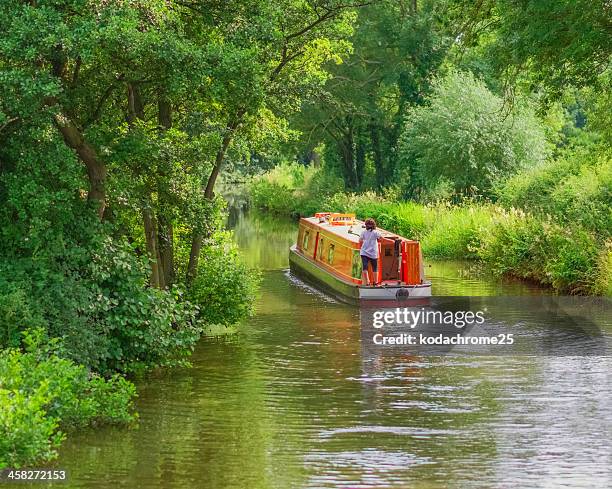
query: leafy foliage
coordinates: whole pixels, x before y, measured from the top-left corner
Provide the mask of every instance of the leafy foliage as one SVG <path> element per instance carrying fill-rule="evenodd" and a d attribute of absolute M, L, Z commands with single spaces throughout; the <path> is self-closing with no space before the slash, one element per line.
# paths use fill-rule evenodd
<path fill-rule="evenodd" d="M 134 385 L 119 375 L 106 379 L 90 373 L 83 367 L 61 357 L 61 349 L 57 341 L 46 339 L 44 330 L 36 329 L 25 333 L 25 351 L 7 349 L 0 352 L 0 468 L 29 465 L 54 458 L 57 454 L 56 450 L 65 436 L 61 429 L 71 429 L 99 423 L 131 423 L 135 418 L 132 409 L 132 400 L 135 394 Z"/>
<path fill-rule="evenodd" d="M 197 276 L 189 290 L 189 299 L 199 306 L 199 318 L 206 324 L 231 326 L 252 313 L 260 279 L 259 274 L 247 267 L 239 254 L 237 247 L 227 232 L 215 234 L 204 247 Z"/>
<path fill-rule="evenodd" d="M 200 328 L 195 320 L 195 310 L 189 303 L 178 303 L 176 293 L 148 289 L 148 269 L 146 259 L 135 256 L 134 249 L 122 238 L 108 235 L 110 226 L 98 221 L 74 189 L 82 181 L 78 165 L 55 138 L 42 137 L 39 146 L 21 151 L 21 159 L 14 159 L 14 171 L 2 174 L 5 204 L 0 213 L 1 230 L 0 289 L 7 293 L 0 302 L 1 346 L 18 346 L 18 331 L 37 326 L 45 327 L 51 336 L 63 338 L 66 354 L 76 361 L 102 372 L 165 364 L 188 353 L 199 336 Z M 53 164 L 39 165 L 40 158 L 53 151 L 58 155 Z M 13 146 L 6 148 L 8 157 Z"/>
<path fill-rule="evenodd" d="M 497 60 L 497 65 L 512 76 L 517 72 L 526 71 L 528 76 L 543 84 L 552 90 L 560 91 L 567 85 L 582 86 L 597 85 L 599 74 L 609 65 L 610 57 L 609 32 L 610 6 L 605 1 L 577 0 L 529 0 L 518 4 L 510 0 L 497 0 L 496 7 L 498 22 L 496 26 L 497 43 L 493 44 L 491 57 Z"/>
<path fill-rule="evenodd" d="M 559 157 L 512 177 L 499 188 L 498 192 L 501 202 L 508 206 L 530 209 L 534 212 L 546 213 L 552 216 L 559 222 L 566 224 L 578 224 L 605 239 L 612 237 L 612 214 L 609 209 L 612 198 L 612 159 L 597 147 L 578 147 L 567 150 Z"/>
<path fill-rule="evenodd" d="M 482 82 L 465 73 L 451 72 L 445 78 L 437 80 L 427 106 L 415 107 L 408 112 L 399 145 L 400 170 L 398 174 L 403 186 L 413 193 L 432 188 L 442 179 L 452 182 L 455 192 L 460 194 L 483 195 L 489 194 L 494 183 L 506 176 L 528 166 L 536 165 L 543 161 L 547 152 L 545 137 L 541 125 L 529 109 L 525 108 L 507 116 L 503 112 L 503 101 L 491 93 Z"/>
<path fill-rule="evenodd" d="M 494 226 L 482 236 L 478 251 L 479 257 L 484 260 L 491 269 L 499 274 L 509 274 L 522 278 L 530 279 L 548 285 L 552 285 L 556 290 L 573 293 L 587 293 L 593 290 L 593 282 L 597 274 L 598 249 L 593 237 L 579 228 L 575 229 L 564 228 L 556 224 L 535 218 L 515 210 L 497 216 Z"/>
<path fill-rule="evenodd" d="M 307 160 L 319 154 L 319 143 L 325 143 L 325 163 L 343 177 L 346 190 L 355 191 L 373 188 L 381 189 L 391 181 L 396 163 L 394 150 L 403 116 L 410 106 L 422 104 L 425 96 L 430 91 L 433 74 L 440 68 L 448 49 L 452 44 L 452 32 L 446 21 L 446 10 L 451 2 L 438 1 L 403 2 L 380 0 L 369 4 L 360 10 L 352 38 L 353 50 L 344 63 L 331 67 L 331 74 L 323 90 L 317 97 L 306 101 L 304 108 L 294 120 L 303 131 L 302 143 Z"/>
<path fill-rule="evenodd" d="M 312 167 L 306 167 L 300 164 L 284 164 L 276 167 L 265 174 L 255 178 L 249 185 L 249 194 L 252 202 L 257 208 L 276 215 L 311 215 L 318 211 L 321 205 L 321 200 L 343 190 L 342 180 L 331 172 L 324 169 L 316 169 Z"/>

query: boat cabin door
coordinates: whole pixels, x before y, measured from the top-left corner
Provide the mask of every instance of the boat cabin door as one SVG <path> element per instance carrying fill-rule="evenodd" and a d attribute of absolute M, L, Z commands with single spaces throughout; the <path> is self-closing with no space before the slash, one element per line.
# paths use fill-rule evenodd
<path fill-rule="evenodd" d="M 382 238 L 380 242 L 379 265 L 381 269 L 383 281 L 400 281 L 399 269 L 401 261 L 401 241 L 397 239 Z"/>

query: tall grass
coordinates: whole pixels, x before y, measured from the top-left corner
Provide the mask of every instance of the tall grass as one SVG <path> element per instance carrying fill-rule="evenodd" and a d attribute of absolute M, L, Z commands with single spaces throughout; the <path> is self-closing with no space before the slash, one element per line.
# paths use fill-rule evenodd
<path fill-rule="evenodd" d="M 612 159 L 605 149 L 596 146 L 584 148 L 572 148 L 566 151 L 558 158 L 513 176 L 497 189 L 500 202 L 507 207 L 514 207 L 528 210 L 533 214 L 548 214 L 557 222 L 575 227 L 579 226 L 595 234 L 605 240 L 612 237 Z"/>

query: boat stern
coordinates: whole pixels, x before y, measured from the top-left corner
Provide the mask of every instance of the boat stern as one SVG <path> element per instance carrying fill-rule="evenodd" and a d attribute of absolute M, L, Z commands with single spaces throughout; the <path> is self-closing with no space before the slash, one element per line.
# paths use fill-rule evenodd
<path fill-rule="evenodd" d="M 431 297 L 431 282 L 428 281 L 421 284 L 411 285 L 391 285 L 369 286 L 358 286 L 359 296 L 360 301 L 379 300 L 407 300 L 419 298 Z"/>

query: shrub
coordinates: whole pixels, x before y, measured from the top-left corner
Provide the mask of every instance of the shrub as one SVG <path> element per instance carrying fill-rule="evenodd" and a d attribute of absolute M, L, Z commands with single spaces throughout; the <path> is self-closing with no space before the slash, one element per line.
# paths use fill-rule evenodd
<path fill-rule="evenodd" d="M 512 210 L 498 215 L 489 231 L 481 235 L 481 241 L 476 251 L 479 257 L 486 262 L 490 269 L 498 274 L 505 274 L 533 280 L 551 286 L 560 291 L 572 293 L 588 293 L 593 290 L 598 258 L 597 243 L 591 235 L 580 229 L 564 228 L 552 222 L 538 219 L 521 211 Z"/>
<path fill-rule="evenodd" d="M 344 189 L 344 183 L 341 178 L 324 169 L 318 169 L 311 173 L 303 189 L 299 189 L 295 192 L 296 202 L 296 208 L 294 211 L 301 216 L 309 216 L 321 210 L 321 202 L 340 192 Z"/>
<path fill-rule="evenodd" d="M 251 314 L 257 294 L 260 277 L 256 271 L 248 268 L 239 253 L 237 246 L 228 232 L 220 232 L 215 234 L 209 243 L 202 248 L 198 269 L 198 273 L 188 292 L 188 296 L 191 301 L 199 306 L 199 319 L 208 324 L 218 324 L 229 326 Z"/>
<path fill-rule="evenodd" d="M 542 213 L 549 214 L 557 221 L 575 226 L 579 225 L 597 234 L 605 239 L 612 236 L 612 214 L 609 209 L 612 198 L 612 160 L 602 151 L 595 147 L 569 149 L 559 157 L 535 168 L 522 172 L 512 177 L 497 189 L 500 202 L 507 207 L 522 208 L 533 213 Z"/>
<path fill-rule="evenodd" d="M 54 458 L 64 435 L 60 430 L 86 426 L 95 423 L 129 423 L 135 419 L 132 409 L 132 400 L 135 394 L 135 389 L 132 383 L 117 375 L 107 379 L 89 373 L 86 368 L 60 356 L 62 352 L 57 340 L 48 341 L 42 328 L 25 333 L 25 351 L 7 349 L 0 352 L 0 468 L 28 465 Z"/>
<path fill-rule="evenodd" d="M 254 179 L 248 188 L 252 204 L 257 208 L 276 215 L 293 216 L 303 216 L 312 215 L 320 210 L 322 201 L 326 198 L 342 190 L 343 186 L 342 179 L 323 168 L 306 167 L 297 163 L 280 165 L 267 173 Z"/>
<path fill-rule="evenodd" d="M 283 215 L 290 216 L 295 210 L 295 200 L 293 196 L 293 190 L 285 185 L 263 179 L 256 179 L 250 186 L 250 194 L 253 205 L 257 208 L 278 215 Z"/>
<path fill-rule="evenodd" d="M 46 323 L 40 315 L 38 310 L 31 308 L 27 297 L 24 290 L 12 284 L 12 286 L 3 287 L 3 291 L 0 295 L 0 348 L 13 347 L 19 347 L 21 340 L 21 330 L 20 325 L 28 325 L 31 327 L 43 327 Z M 3 285 L 0 278 L 0 286 Z"/>
<path fill-rule="evenodd" d="M 550 195 L 558 183 L 570 175 L 578 172 L 580 168 L 573 159 L 567 157 L 552 159 L 516 174 L 499 184 L 495 189 L 500 203 L 508 207 L 527 209 L 538 209 L 550 211 Z"/>
<path fill-rule="evenodd" d="M 594 167 L 582 166 L 578 174 L 569 176 L 555 187 L 551 194 L 551 209 L 557 219 L 561 222 L 567 223 L 573 226 L 581 226 L 598 234 L 604 238 L 612 237 L 612 212 L 610 206 L 612 202 L 612 159 L 602 159 Z"/>
<path fill-rule="evenodd" d="M 106 238 L 103 242 L 88 250 L 81 250 L 77 256 L 67 255 L 63 260 L 43 256 L 38 260 L 23 258 L 0 262 L 0 290 L 15 291 L 6 299 L 0 300 L 0 324 L 8 333 L 0 346 L 8 346 L 8 341 L 15 345 L 15 330 L 43 326 L 51 337 L 62 338 L 65 356 L 103 374 L 113 371 L 133 371 L 160 365 L 175 365 L 190 353 L 201 332 L 201 327 L 196 320 L 196 309 L 188 302 L 182 302 L 179 291 L 162 291 L 148 287 L 148 268 L 145 261 L 135 256 L 132 249 L 124 242 Z M 12 317 L 21 321 L 16 328 L 9 323 Z"/>

